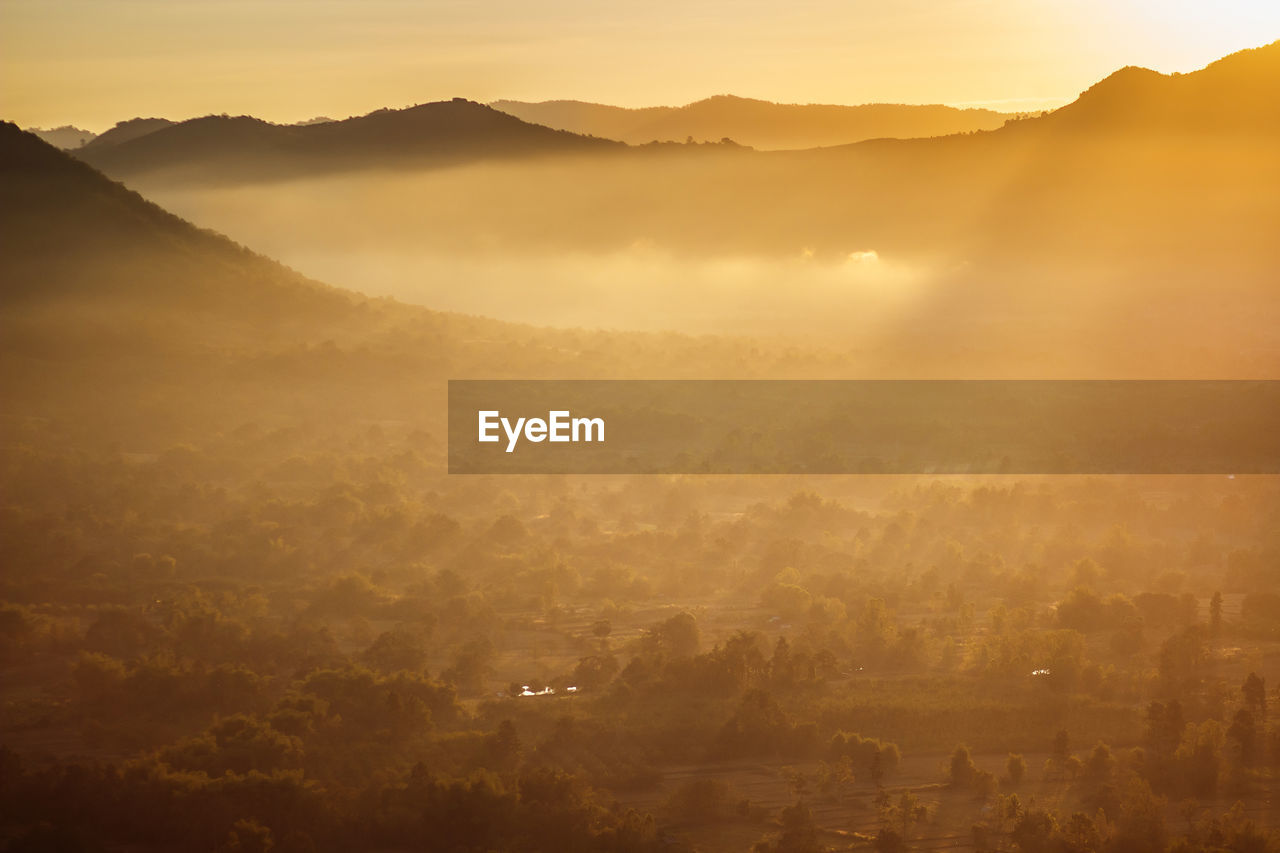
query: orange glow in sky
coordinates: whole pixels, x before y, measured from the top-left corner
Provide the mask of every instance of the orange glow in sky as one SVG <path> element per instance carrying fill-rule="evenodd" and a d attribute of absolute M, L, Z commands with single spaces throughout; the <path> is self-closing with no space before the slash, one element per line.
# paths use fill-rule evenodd
<path fill-rule="evenodd" d="M 210 113 L 246 113 L 281 122 L 322 115 L 337 117 L 461 95 L 475 100 L 572 98 L 624 105 L 681 104 L 722 92 L 786 102 L 864 103 L 869 102 L 944 103 L 1020 110 L 1060 105 L 1120 66 L 1142 65 L 1166 72 L 1194 70 L 1227 53 L 1280 38 L 1280 4 L 1270 0 L 1199 2 L 1172 0 L 798 0 L 786 3 L 755 0 L 621 0 L 613 3 L 432 0 L 0 0 L 0 115 L 25 126 L 73 123 L 94 131 L 137 115 L 178 119 Z"/>

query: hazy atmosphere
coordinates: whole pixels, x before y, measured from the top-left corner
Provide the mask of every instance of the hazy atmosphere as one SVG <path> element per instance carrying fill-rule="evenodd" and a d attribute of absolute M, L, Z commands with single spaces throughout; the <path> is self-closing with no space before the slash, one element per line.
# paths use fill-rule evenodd
<path fill-rule="evenodd" d="M 111 0 L 3 0 L 3 113 L 24 126 L 76 123 L 98 132 L 133 115 L 163 115 L 177 119 L 222 112 L 253 114 L 272 121 L 298 121 L 321 115 L 338 117 L 460 95 L 477 100 L 570 98 L 631 107 L 683 104 L 712 95 L 730 93 L 788 103 L 940 103 L 1015 111 L 1059 106 L 1111 71 L 1132 63 L 1164 72 L 1191 71 L 1225 54 L 1262 43 L 1280 30 L 1280 9 L 1262 0 L 1203 2 L 1012 0 L 883 3 L 822 0 L 789 4 L 703 0 L 694 3 L 626 2 L 594 7 L 575 2 L 460 2 L 241 0 Z"/>
<path fill-rule="evenodd" d="M 0 851 L 767 853 L 962 851 L 982 853 L 1280 853 L 1280 411 L 1280 10 L 1272 3 L 1039 2 L 545 3 L 0 1 Z M 535 451 L 569 390 L 591 387 L 601 466 L 528 467 L 483 434 L 488 414 L 516 417 Z M 484 401 L 506 386 L 544 395 L 537 411 Z M 896 399 L 912 418 L 870 418 L 869 399 Z M 745 380 L 663 384 L 674 403 L 623 380 Z M 861 396 L 838 397 L 832 384 L 753 380 L 858 380 Z M 1046 380 L 1038 383 L 896 383 L 877 380 Z M 621 436 L 673 463 L 653 468 Z"/>

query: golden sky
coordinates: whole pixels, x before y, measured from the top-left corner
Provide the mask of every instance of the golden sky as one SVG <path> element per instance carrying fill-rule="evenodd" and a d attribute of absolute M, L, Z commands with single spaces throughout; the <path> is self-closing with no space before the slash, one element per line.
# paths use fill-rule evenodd
<path fill-rule="evenodd" d="M 985 105 L 1008 110 L 1056 107 L 1120 66 L 1135 64 L 1167 72 L 1194 70 L 1227 53 L 1280 38 L 1280 3 L 1275 0 L 877 0 L 613 0 L 609 2 L 514 0 L 0 0 L 0 116 L 24 126 L 76 125 L 95 131 L 136 115 L 179 119 L 211 113 L 251 114 L 277 121 L 348 115 L 457 96 L 478 100 L 571 98 L 632 106 L 685 103 L 722 92 L 786 102 L 858 103 L 887 102 Z"/>

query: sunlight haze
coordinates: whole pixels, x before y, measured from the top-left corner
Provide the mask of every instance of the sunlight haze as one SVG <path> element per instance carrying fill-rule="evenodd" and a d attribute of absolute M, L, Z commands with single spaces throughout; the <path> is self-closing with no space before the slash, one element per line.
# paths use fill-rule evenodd
<path fill-rule="evenodd" d="M 0 111 L 23 126 L 74 123 L 98 132 L 129 116 L 162 116 L 177 120 L 210 113 L 252 114 L 276 121 L 299 121 L 323 114 L 336 117 L 456 96 L 477 100 L 569 98 L 628 106 L 683 104 L 721 92 L 798 103 L 944 103 L 1012 111 L 1058 107 L 1119 66 L 1139 64 L 1164 72 L 1191 71 L 1229 52 L 1266 43 L 1280 35 L 1280 5 L 1265 2 L 1171 3 L 1137 0 L 1076 2 L 842 2 L 818 0 L 789 4 L 750 2 L 540 3 L 372 2 L 242 2 L 127 0 L 3 0 L 0 36 L 3 76 Z"/>

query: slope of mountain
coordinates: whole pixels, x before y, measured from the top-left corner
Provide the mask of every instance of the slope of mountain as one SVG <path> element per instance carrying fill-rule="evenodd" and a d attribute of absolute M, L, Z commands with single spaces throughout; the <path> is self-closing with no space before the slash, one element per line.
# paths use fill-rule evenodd
<path fill-rule="evenodd" d="M 66 125 L 49 129 L 33 128 L 27 130 L 55 147 L 65 150 L 79 148 L 92 142 L 96 136 L 93 132 L 70 125 Z"/>
<path fill-rule="evenodd" d="M 840 372 L 844 366 L 825 355 L 821 368 L 790 349 L 772 355 L 751 341 L 533 328 L 481 317 L 444 313 L 330 287 L 178 217 L 12 124 L 0 122 L 0 399 L 18 393 L 93 413 L 95 405 L 133 405 L 140 393 L 153 405 L 172 410 L 164 395 L 177 396 L 202 418 L 221 418 L 231 407 L 217 393 L 269 395 L 253 404 L 274 408 L 311 404 L 339 407 L 347 418 L 371 395 L 399 416 L 426 408 L 438 416 L 443 377 L 656 375 L 676 377 L 737 370 L 752 357 L 756 370 L 804 369 Z M 198 371 L 208 385 L 201 386 L 188 371 Z M 234 417 L 253 420 L 255 414 L 241 410 Z"/>
<path fill-rule="evenodd" d="M 1040 126 L 1058 132 L 1173 132 L 1186 134 L 1273 133 L 1280 131 L 1280 40 L 1265 46 L 1233 53 L 1193 73 L 1166 75 L 1133 66 L 1120 69 L 1081 94 L 1077 100 L 1046 117 Z"/>
<path fill-rule="evenodd" d="M 111 128 L 91 141 L 86 147 L 103 148 L 121 144 L 141 137 L 158 130 L 173 126 L 175 122 L 161 118 L 143 118 L 139 117 L 119 122 Z"/>
<path fill-rule="evenodd" d="M 352 295 L 312 282 L 273 261 L 253 253 L 218 235 L 195 227 L 104 176 L 81 161 L 55 149 L 10 123 L 0 123 L 0 290 L 0 299 L 8 308 L 54 304 L 141 305 L 150 310 L 178 309 L 189 319 L 202 312 L 241 315 L 250 326 L 281 318 L 312 320 L 351 309 Z"/>
<path fill-rule="evenodd" d="M 249 179 L 299 175 L 319 171 L 435 164 L 487 157 L 515 157 L 561 152 L 581 152 L 616 147 L 615 143 L 533 125 L 480 104 L 456 99 L 397 110 L 382 110 L 347 120 L 300 125 L 275 125 L 251 117 L 208 116 L 165 127 L 115 145 L 99 145 L 81 152 L 84 160 L 112 175 L 129 176 L 162 171 L 193 171 L 212 178 Z"/>
<path fill-rule="evenodd" d="M 690 136 L 699 141 L 717 141 L 725 137 L 758 149 L 791 149 L 838 145 L 879 137 L 915 138 L 997 128 L 1011 116 L 983 109 L 960 109 L 939 105 L 866 104 L 857 106 L 782 104 L 722 94 L 680 107 L 656 107 L 633 109 L 576 101 L 549 101 L 534 103 L 506 100 L 495 101 L 489 106 L 528 121 L 559 129 L 641 144 L 653 141 L 683 141 Z"/>
<path fill-rule="evenodd" d="M 1165 74 L 1132 65 L 1118 70 L 1081 93 L 1074 101 L 1052 112 L 1009 120 L 995 132 L 940 139 L 879 139 L 835 147 L 842 152 L 893 149 L 924 151 L 961 147 L 997 152 L 1001 143 L 1022 144 L 1028 137 L 1074 144 L 1089 136 L 1110 146 L 1120 137 L 1139 139 L 1157 135 L 1167 138 L 1235 137 L 1241 143 L 1252 138 L 1269 139 L 1280 131 L 1280 40 L 1267 45 L 1234 53 L 1193 72 Z"/>

